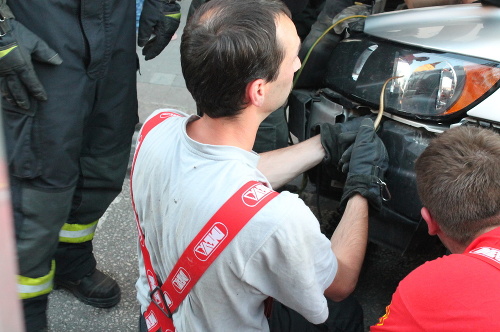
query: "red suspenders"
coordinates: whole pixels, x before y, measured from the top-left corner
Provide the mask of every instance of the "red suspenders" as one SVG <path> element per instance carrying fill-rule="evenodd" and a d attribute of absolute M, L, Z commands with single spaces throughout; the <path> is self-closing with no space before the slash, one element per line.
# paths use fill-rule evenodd
<path fill-rule="evenodd" d="M 491 247 L 479 247 L 464 254 L 479 259 L 495 267 L 500 270 L 500 249 Z"/>
<path fill-rule="evenodd" d="M 191 289 L 216 258 L 252 217 L 268 202 L 278 194 L 261 183 L 254 181 L 248 182 L 235 193 L 212 217 L 187 247 L 163 284 L 159 284 L 150 259 L 149 253 L 145 245 L 144 234 L 141 229 L 133 197 L 132 186 L 132 179 L 136 158 L 145 137 L 150 130 L 167 118 L 180 115 L 170 112 L 161 112 L 145 123 L 139 137 L 132 165 L 130 180 L 132 203 L 139 235 L 139 240 L 152 300 L 144 315 L 149 332 L 159 331 L 160 327 L 162 332 L 175 331 L 171 313 L 175 311 Z"/>

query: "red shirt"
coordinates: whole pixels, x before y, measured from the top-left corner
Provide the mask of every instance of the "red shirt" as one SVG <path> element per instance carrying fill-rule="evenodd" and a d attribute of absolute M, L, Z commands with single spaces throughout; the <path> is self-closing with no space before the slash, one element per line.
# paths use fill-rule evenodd
<path fill-rule="evenodd" d="M 406 332 L 413 331 L 479 331 L 483 332 L 492 331 L 500 331 L 500 227 L 482 235 L 473 241 L 466 249 L 464 254 L 453 254 L 427 262 L 413 271 L 401 281 L 392 298 L 391 304 L 386 308 L 386 314 L 380 318 L 378 323 L 370 328 L 371 332 L 388 331 Z"/>

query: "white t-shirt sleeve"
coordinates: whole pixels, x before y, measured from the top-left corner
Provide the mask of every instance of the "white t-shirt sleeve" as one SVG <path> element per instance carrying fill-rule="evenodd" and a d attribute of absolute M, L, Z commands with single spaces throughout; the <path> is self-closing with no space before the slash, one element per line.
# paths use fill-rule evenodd
<path fill-rule="evenodd" d="M 304 316 L 307 320 L 315 324 L 323 323 L 328 318 L 328 308 L 324 294 L 324 290 L 333 282 L 337 269 L 337 260 L 331 249 L 330 241 L 321 233 L 318 221 L 307 206 L 296 195 L 284 192 L 272 201 L 260 212 L 264 218 L 275 218 L 268 226 L 275 228 L 267 239 L 263 239 L 262 245 L 252 256 L 246 265 L 242 279 L 263 293 L 270 296 Z"/>

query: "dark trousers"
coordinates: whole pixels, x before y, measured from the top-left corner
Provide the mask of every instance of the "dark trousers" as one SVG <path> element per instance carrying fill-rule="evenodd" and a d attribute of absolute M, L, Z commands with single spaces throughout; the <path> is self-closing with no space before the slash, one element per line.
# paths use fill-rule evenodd
<path fill-rule="evenodd" d="M 276 301 L 273 304 L 271 317 L 269 317 L 270 332 L 363 332 L 364 328 L 363 317 L 363 311 L 361 306 L 352 295 L 342 302 L 334 302 L 328 299 L 329 316 L 324 324 L 315 325 L 311 323 L 295 311 Z M 139 332 L 147 332 L 146 324 L 143 315 L 140 315 L 139 322 Z"/>
<path fill-rule="evenodd" d="M 329 311 L 329 315 L 327 319 L 324 323 L 316 325 L 311 323 L 295 311 L 278 302 L 274 301 L 271 317 L 269 318 L 270 332 L 363 332 L 364 328 L 363 319 L 363 311 L 361 306 L 353 296 L 351 296 L 340 302 L 334 302 L 328 299 L 327 300 Z"/>
<path fill-rule="evenodd" d="M 18 20 L 44 40 L 61 56 L 63 63 L 57 67 L 34 61 L 34 68 L 47 93 L 48 101 L 40 102 L 32 99 L 29 111 L 10 105 L 5 99 L 2 104 L 13 201 L 20 275 L 31 278 L 39 278 L 48 274 L 57 249 L 57 274 L 69 279 L 78 279 L 92 271 L 95 266 L 91 243 L 65 243 L 59 247 L 59 231 L 64 224 L 88 225 L 100 218 L 114 198 L 120 193 L 127 168 L 131 140 L 137 121 L 135 29 L 135 0 L 91 0 L 83 1 L 46 1 L 40 2 L 10 1 L 9 5 Z"/>

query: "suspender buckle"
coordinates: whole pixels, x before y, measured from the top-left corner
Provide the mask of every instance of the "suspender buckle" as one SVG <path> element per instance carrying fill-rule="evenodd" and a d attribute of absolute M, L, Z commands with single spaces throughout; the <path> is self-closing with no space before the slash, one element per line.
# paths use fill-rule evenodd
<path fill-rule="evenodd" d="M 166 301 L 162 291 L 160 287 L 156 286 L 149 294 L 151 300 L 158 308 L 164 315 L 171 319 L 172 319 L 172 314 Z M 157 298 L 162 302 L 164 307 L 165 307 L 166 311 L 159 305 L 158 301 L 154 299 Z M 154 294 L 157 293 L 156 295 Z"/>
<path fill-rule="evenodd" d="M 1 13 L 0 14 L 0 37 L 2 37 L 6 35 L 11 29 L 8 19 Z"/>

